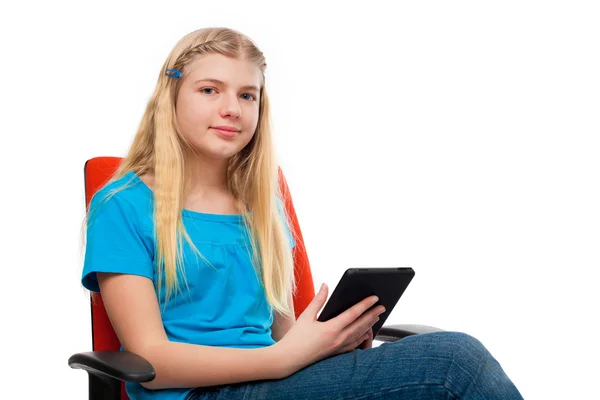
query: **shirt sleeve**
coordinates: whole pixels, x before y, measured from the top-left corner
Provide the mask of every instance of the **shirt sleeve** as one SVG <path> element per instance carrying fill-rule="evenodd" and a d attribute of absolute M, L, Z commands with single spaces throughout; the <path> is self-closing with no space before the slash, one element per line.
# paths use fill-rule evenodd
<path fill-rule="evenodd" d="M 84 265 L 82 276 L 82 285 L 90 291 L 100 292 L 96 272 L 102 272 L 132 274 L 154 279 L 153 257 L 154 249 L 151 233 L 145 233 L 140 228 L 136 212 L 132 204 L 121 198 L 118 193 L 105 200 L 100 192 L 91 200 L 87 229 Z"/>

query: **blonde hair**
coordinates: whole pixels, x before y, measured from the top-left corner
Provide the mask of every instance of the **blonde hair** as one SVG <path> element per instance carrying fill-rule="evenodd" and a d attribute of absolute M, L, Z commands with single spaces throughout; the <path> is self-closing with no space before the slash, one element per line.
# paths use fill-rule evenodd
<path fill-rule="evenodd" d="M 182 222 L 183 202 L 190 177 L 185 167 L 185 152 L 188 146 L 178 131 L 175 106 L 182 79 L 173 79 L 164 73 L 169 68 L 177 69 L 186 77 L 186 68 L 197 56 L 215 53 L 252 62 L 261 69 L 261 85 L 258 124 L 254 136 L 245 148 L 230 158 L 227 173 L 228 187 L 235 199 L 235 205 L 250 233 L 252 250 L 252 263 L 263 285 L 267 300 L 274 310 L 286 315 L 293 315 L 294 310 L 289 307 L 288 298 L 296 289 L 293 258 L 286 230 L 290 225 L 285 208 L 277 204 L 277 198 L 282 199 L 271 134 L 269 98 L 265 86 L 264 74 L 266 63 L 264 55 L 249 38 L 237 31 L 226 28 L 205 28 L 187 34 L 176 44 L 161 68 L 154 92 L 150 99 L 130 149 L 109 183 L 121 178 L 130 170 L 139 175 L 154 174 L 154 214 L 156 258 L 158 272 L 158 290 L 164 287 L 167 300 L 178 289 L 177 270 L 182 271 L 182 239 L 186 240 L 195 252 L 205 259 L 191 241 Z M 164 271 L 165 282 L 160 281 Z"/>

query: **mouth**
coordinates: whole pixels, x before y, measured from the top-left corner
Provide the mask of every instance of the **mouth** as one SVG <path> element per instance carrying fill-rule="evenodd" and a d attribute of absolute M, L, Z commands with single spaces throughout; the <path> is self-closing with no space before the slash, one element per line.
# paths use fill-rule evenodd
<path fill-rule="evenodd" d="M 238 133 L 239 132 L 234 130 L 230 130 L 215 128 L 210 128 L 214 130 L 219 134 L 227 138 L 231 138 L 235 137 Z"/>

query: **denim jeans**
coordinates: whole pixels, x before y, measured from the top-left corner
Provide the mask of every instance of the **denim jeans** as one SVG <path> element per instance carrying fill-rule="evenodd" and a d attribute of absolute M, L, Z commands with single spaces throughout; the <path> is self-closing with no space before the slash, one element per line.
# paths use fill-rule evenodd
<path fill-rule="evenodd" d="M 284 379 L 255 381 L 196 389 L 187 399 L 192 400 L 223 400 L 238 399 L 243 400 L 266 399 L 272 400 L 285 399 L 412 399 L 522 399 L 521 395 L 496 360 L 478 340 L 464 333 L 452 332 L 436 332 L 411 336 L 395 342 L 386 343 L 371 349 L 355 351 L 331 357 L 311 365 Z"/>

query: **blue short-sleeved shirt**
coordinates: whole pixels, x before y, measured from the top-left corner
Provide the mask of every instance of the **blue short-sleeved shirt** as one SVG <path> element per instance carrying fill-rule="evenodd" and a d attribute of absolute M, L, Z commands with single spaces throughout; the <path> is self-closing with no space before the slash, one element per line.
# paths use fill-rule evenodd
<path fill-rule="evenodd" d="M 189 291 L 186 287 L 182 275 L 178 277 L 181 291 L 172 293 L 166 305 L 164 290 L 157 292 L 163 324 L 169 340 L 201 345 L 243 348 L 258 348 L 274 344 L 271 334 L 273 311 L 266 299 L 264 290 L 251 262 L 251 248 L 248 231 L 245 227 L 241 215 L 206 214 L 183 209 L 182 214 L 184 225 L 192 241 L 203 256 L 212 263 L 212 267 L 200 258 L 184 240 L 183 251 L 184 271 Z M 108 272 L 138 275 L 151 279 L 156 289 L 158 281 L 155 259 L 153 212 L 153 193 L 134 172 L 130 172 L 122 178 L 108 185 L 97 193 L 91 201 L 82 283 L 90 291 L 99 291 L 96 272 Z M 131 399 L 184 399 L 191 389 L 170 389 L 151 391 L 138 384 L 126 383 L 127 391 Z M 125 185 L 124 189 L 104 200 L 104 195 Z M 291 247 L 295 244 L 288 231 Z"/>

